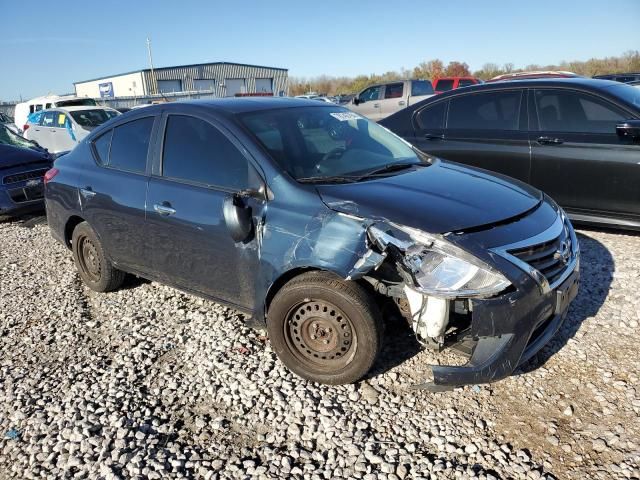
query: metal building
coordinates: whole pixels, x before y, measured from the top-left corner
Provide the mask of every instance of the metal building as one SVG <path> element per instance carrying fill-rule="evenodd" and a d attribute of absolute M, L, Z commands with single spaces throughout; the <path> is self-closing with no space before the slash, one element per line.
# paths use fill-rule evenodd
<path fill-rule="evenodd" d="M 280 96 L 287 94 L 288 69 L 223 62 L 197 64 L 140 70 L 78 82 L 74 82 L 75 92 L 78 97 L 104 98 L 135 97 L 186 92 L 206 92 L 216 97 L 231 97 L 240 94 L 269 94 Z"/>

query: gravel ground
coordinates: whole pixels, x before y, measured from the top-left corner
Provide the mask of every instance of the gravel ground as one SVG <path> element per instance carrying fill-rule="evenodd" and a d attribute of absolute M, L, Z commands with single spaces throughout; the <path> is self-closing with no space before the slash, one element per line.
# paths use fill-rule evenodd
<path fill-rule="evenodd" d="M 432 363 L 449 361 L 448 353 L 419 352 L 405 329 L 391 328 L 383 355 L 370 378 L 356 385 L 325 387 L 297 379 L 280 364 L 262 333 L 245 327 L 237 312 L 158 284 L 131 279 L 122 291 L 98 295 L 81 286 L 69 252 L 50 238 L 46 225 L 0 222 L 0 478 L 347 478 L 380 479 L 429 478 L 640 478 L 640 398 L 638 353 L 640 310 L 640 236 L 589 231 L 579 234 L 583 251 L 581 291 L 559 336 L 516 375 L 497 383 L 436 394 L 408 389 Z"/>

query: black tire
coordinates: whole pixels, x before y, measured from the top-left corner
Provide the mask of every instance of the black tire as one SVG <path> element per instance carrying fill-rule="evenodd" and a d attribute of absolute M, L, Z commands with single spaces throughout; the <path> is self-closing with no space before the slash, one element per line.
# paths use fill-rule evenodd
<path fill-rule="evenodd" d="M 75 227 L 72 236 L 72 248 L 74 260 L 80 276 L 83 282 L 91 289 L 98 292 L 106 292 L 115 290 L 121 286 L 125 277 L 125 273 L 115 268 L 108 259 L 100 242 L 94 231 L 87 222 L 82 222 Z"/>
<path fill-rule="evenodd" d="M 382 320 L 374 300 L 363 287 L 352 281 L 345 281 L 328 272 L 315 271 L 302 274 L 285 284 L 271 302 L 267 317 L 267 329 L 272 347 L 282 362 L 297 375 L 315 382 L 334 385 L 352 383 L 362 378 L 373 366 L 382 342 Z"/>

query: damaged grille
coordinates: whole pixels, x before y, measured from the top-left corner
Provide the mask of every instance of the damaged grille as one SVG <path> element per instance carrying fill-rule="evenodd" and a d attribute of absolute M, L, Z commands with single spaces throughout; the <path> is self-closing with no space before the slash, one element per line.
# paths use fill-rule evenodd
<path fill-rule="evenodd" d="M 40 169 L 37 170 L 10 175 L 4 177 L 2 183 L 6 185 L 7 184 L 17 183 L 34 179 L 42 178 L 46 174 L 47 169 Z"/>
<path fill-rule="evenodd" d="M 549 284 L 553 286 L 560 281 L 563 275 L 571 265 L 572 261 L 575 257 L 576 246 L 573 245 L 573 240 L 566 223 L 564 223 L 559 235 L 555 238 L 544 242 L 516 249 L 508 250 L 508 253 L 525 263 L 542 274 Z"/>
<path fill-rule="evenodd" d="M 7 192 L 14 203 L 20 203 L 43 199 L 44 193 L 43 185 L 39 184 L 31 187 L 17 188 L 8 190 Z"/>

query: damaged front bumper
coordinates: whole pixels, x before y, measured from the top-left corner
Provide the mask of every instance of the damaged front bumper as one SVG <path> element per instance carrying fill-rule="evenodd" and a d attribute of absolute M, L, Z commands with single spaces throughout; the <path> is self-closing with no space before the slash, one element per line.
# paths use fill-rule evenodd
<path fill-rule="evenodd" d="M 509 376 L 519 365 L 527 361 L 549 342 L 559 329 L 565 319 L 569 305 L 578 293 L 579 272 L 577 264 L 575 268 L 562 284 L 555 289 L 541 294 L 537 288 L 532 288 L 527 294 L 517 291 L 495 298 L 472 301 L 472 317 L 469 338 L 472 343 L 472 356 L 465 366 L 432 365 L 433 381 L 414 386 L 434 391 L 448 390 L 458 386 L 493 382 Z"/>

